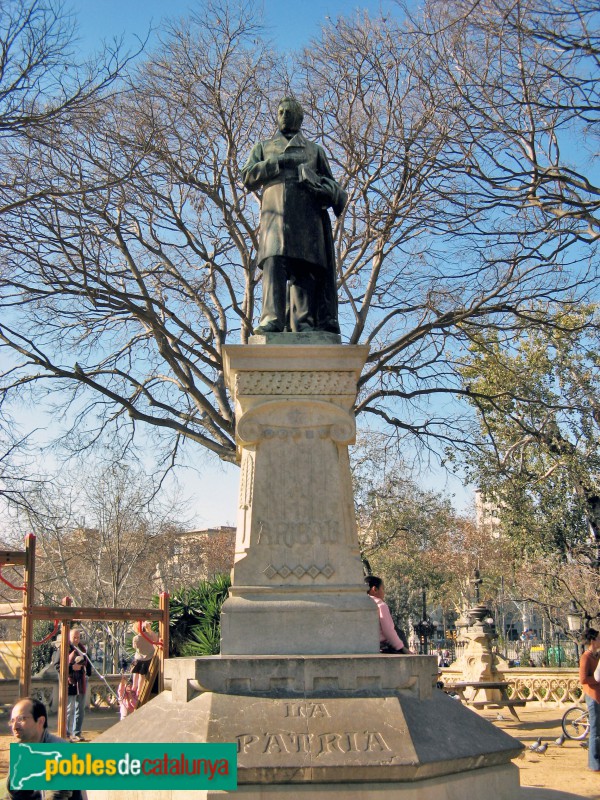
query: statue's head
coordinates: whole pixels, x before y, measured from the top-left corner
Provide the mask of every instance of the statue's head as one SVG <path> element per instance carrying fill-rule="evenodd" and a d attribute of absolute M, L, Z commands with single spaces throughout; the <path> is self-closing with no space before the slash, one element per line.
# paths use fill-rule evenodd
<path fill-rule="evenodd" d="M 279 130 L 283 133 L 290 133 L 299 131 L 303 122 L 304 114 L 302 107 L 298 101 L 292 97 L 286 96 L 280 102 L 278 108 L 278 124 Z"/>

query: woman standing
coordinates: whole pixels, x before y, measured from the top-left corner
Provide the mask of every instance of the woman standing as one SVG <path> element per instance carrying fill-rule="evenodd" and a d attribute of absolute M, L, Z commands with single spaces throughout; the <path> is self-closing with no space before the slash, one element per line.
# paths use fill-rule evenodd
<path fill-rule="evenodd" d="M 579 676 L 589 713 L 590 730 L 589 735 L 588 763 L 589 769 L 595 772 L 600 772 L 600 682 L 595 679 L 594 673 L 598 665 L 598 658 L 600 654 L 600 633 L 592 628 L 588 628 L 584 633 L 583 637 L 586 648 L 580 659 Z"/>
<path fill-rule="evenodd" d="M 152 630 L 151 621 L 141 622 L 138 626 L 138 634 L 133 638 L 132 643 L 135 650 L 134 659 L 131 671 L 133 683 L 133 690 L 139 697 L 144 677 L 147 675 L 152 657 L 159 639 L 158 635 Z"/>

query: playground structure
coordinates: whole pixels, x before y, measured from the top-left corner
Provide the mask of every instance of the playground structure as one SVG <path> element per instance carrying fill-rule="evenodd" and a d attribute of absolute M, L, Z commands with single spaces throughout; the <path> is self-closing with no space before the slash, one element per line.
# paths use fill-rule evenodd
<path fill-rule="evenodd" d="M 0 580 L 16 591 L 24 592 L 22 614 L 14 614 L 4 618 L 21 619 L 21 651 L 19 685 L 19 697 L 30 695 L 33 643 L 33 624 L 35 620 L 55 621 L 55 630 L 46 638 L 51 638 L 61 628 L 59 687 L 58 736 L 66 737 L 66 720 L 68 685 L 68 662 L 71 626 L 73 622 L 103 620 L 137 622 L 144 620 L 157 621 L 159 628 L 159 641 L 142 695 L 141 702 L 145 702 L 149 695 L 156 675 L 159 693 L 164 690 L 164 662 L 169 652 L 169 595 L 165 591 L 159 595 L 159 608 L 127 608 L 73 607 L 71 598 L 64 597 L 60 606 L 34 605 L 35 581 L 35 560 L 36 540 L 34 534 L 25 535 L 25 551 L 0 551 Z M 15 586 L 2 576 L 1 568 L 8 567 L 24 567 L 23 586 Z"/>

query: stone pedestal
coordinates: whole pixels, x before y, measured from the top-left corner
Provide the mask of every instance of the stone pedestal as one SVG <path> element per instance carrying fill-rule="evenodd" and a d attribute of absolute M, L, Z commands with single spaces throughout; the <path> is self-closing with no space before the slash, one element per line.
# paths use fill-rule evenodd
<path fill-rule="evenodd" d="M 225 378 L 235 401 L 241 477 L 233 584 L 222 611 L 222 654 L 290 654 L 377 653 L 379 648 L 376 607 L 366 594 L 358 545 L 347 445 L 355 441 L 355 423 L 353 411 L 357 382 L 368 353 L 366 346 L 343 346 L 318 343 L 301 344 L 311 339 L 290 334 L 284 341 L 297 340 L 295 344 L 272 344 L 264 337 L 252 337 L 258 342 L 249 346 L 228 346 L 225 350 Z"/>
<path fill-rule="evenodd" d="M 238 790 L 234 793 L 250 799 L 294 797 L 365 800 L 400 798 L 404 800 L 456 800 L 465 796 L 473 800 L 514 800 L 518 795 L 518 770 L 510 761 L 522 750 L 521 744 L 433 686 L 438 667 L 434 656 L 377 656 L 223 657 L 176 659 L 166 662 L 165 675 L 170 689 L 95 740 L 99 742 L 236 742 L 238 749 Z M 143 794 L 153 800 L 171 800 L 189 793 L 161 791 Z M 120 798 L 120 792 L 92 792 L 89 799 Z M 210 791 L 193 793 L 193 798 L 216 798 L 222 794 Z"/>
<path fill-rule="evenodd" d="M 434 687 L 438 666 L 434 656 L 380 656 L 377 608 L 366 594 L 358 545 L 347 447 L 356 437 L 353 410 L 358 379 L 369 349 L 336 344 L 326 337 L 279 335 L 255 338 L 251 345 L 225 348 L 226 379 L 235 399 L 241 478 L 233 586 L 222 612 L 222 656 L 166 661 L 165 674 L 168 690 L 98 738 L 98 742 L 237 742 L 239 795 L 249 800 L 303 797 L 307 800 L 459 800 L 517 800 L 519 770 L 510 762 L 523 747 L 515 740 Z M 144 791 L 144 800 L 173 800 L 180 796 L 218 800 L 215 791 L 176 792 Z M 89 800 L 125 800 L 123 792 L 93 792 Z"/>

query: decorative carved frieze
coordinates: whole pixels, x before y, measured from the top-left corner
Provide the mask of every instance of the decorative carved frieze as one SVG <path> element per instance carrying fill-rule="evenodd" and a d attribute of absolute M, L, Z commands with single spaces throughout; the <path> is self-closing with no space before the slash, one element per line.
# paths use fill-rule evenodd
<path fill-rule="evenodd" d="M 255 395 L 309 395 L 313 396 L 326 395 L 356 395 L 356 377 L 352 372 L 340 371 L 301 371 L 297 372 L 279 371 L 250 371 L 236 374 L 235 387 L 236 396 Z"/>
<path fill-rule="evenodd" d="M 284 565 L 278 568 L 271 564 L 263 571 L 268 578 L 272 579 L 278 576 L 285 579 L 293 575 L 299 579 L 307 575 L 314 580 L 321 574 L 328 579 L 332 577 L 335 571 L 331 565 L 327 564 L 321 568 L 313 564 L 308 567 L 298 565 L 291 567 Z"/>

